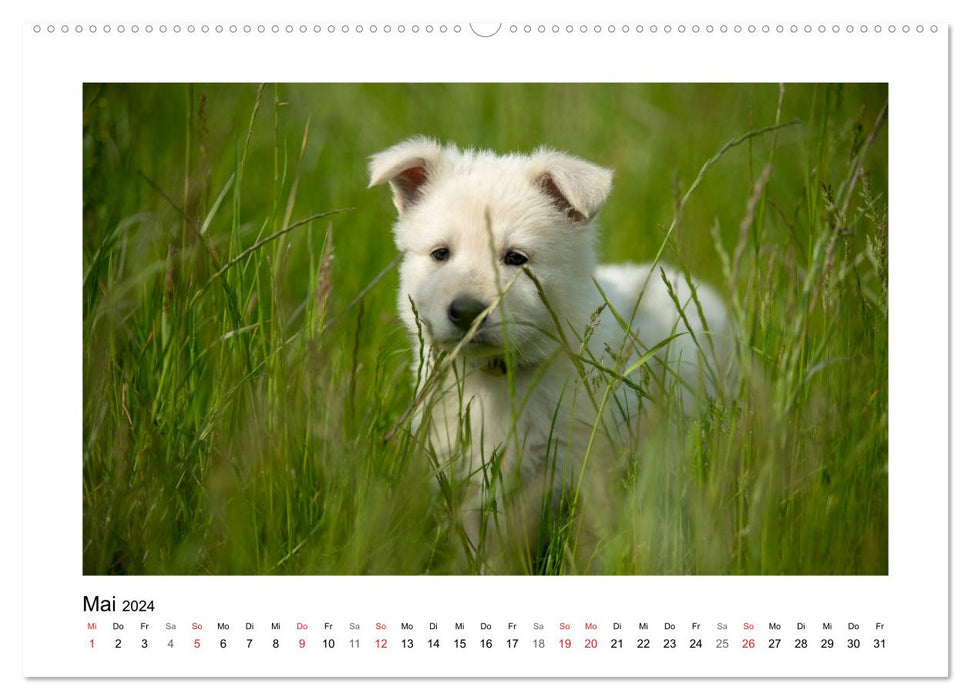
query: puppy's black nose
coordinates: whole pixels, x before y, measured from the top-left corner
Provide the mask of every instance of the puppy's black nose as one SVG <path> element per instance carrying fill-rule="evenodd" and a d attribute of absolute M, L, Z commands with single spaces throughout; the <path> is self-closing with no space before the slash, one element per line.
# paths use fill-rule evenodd
<path fill-rule="evenodd" d="M 454 299 L 448 307 L 448 316 L 450 321 L 457 327 L 463 331 L 468 331 L 477 317 L 486 309 L 487 305 L 475 299 L 465 296 L 461 296 Z"/>

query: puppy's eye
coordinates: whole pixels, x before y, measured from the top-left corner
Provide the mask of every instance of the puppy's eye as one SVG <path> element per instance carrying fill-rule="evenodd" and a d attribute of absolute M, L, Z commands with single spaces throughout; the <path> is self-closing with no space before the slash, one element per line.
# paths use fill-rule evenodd
<path fill-rule="evenodd" d="M 503 263 L 510 266 L 521 266 L 528 262 L 528 257 L 521 253 L 516 251 L 508 251 L 503 258 Z"/>
<path fill-rule="evenodd" d="M 450 252 L 448 248 L 439 248 L 431 251 L 431 257 L 438 262 L 442 262 L 447 261 L 450 255 Z"/>

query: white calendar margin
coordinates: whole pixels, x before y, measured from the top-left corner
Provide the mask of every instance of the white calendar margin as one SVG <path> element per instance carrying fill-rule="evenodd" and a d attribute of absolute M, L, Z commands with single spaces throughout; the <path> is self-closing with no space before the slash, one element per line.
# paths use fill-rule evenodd
<path fill-rule="evenodd" d="M 760 624 L 772 619 L 885 619 L 890 646 L 879 671 L 866 667 L 821 669 L 820 675 L 943 675 L 947 673 L 947 132 L 946 24 L 935 34 L 719 36 L 516 36 L 505 34 L 486 40 L 451 34 L 415 37 L 282 35 L 257 37 L 168 35 L 45 36 L 24 28 L 24 573 L 24 671 L 26 675 L 106 675 L 77 645 L 83 638 L 82 593 L 116 592 L 121 597 L 153 597 L 164 610 L 224 609 L 236 620 L 242 608 L 288 621 L 284 606 L 302 601 L 314 611 L 327 604 L 340 612 L 360 600 L 362 625 L 383 618 L 396 627 L 406 605 L 416 625 L 430 616 L 417 611 L 452 608 L 460 613 L 430 615 L 445 622 L 459 616 L 467 622 L 540 619 L 546 622 L 639 617 L 610 607 L 618 601 L 643 601 L 644 619 L 684 622 L 707 609 L 717 618 L 729 609 L 739 623 L 750 611 Z M 110 81 L 635 81 L 640 82 L 865 81 L 890 82 L 891 483 L 890 576 L 870 578 L 678 578 L 671 577 L 540 579 L 374 578 L 106 578 L 81 576 L 81 385 L 80 314 L 81 82 Z M 382 675 L 484 675 L 477 657 L 434 670 L 391 662 Z M 559 657 L 558 667 L 542 672 L 534 666 L 498 675 L 627 675 L 629 671 L 586 669 L 573 658 Z M 190 675 L 191 661 L 179 670 L 133 659 L 127 669 L 112 667 L 111 674 Z M 735 657 L 731 668 L 713 664 L 706 675 L 788 675 L 791 667 L 740 671 Z M 357 669 L 348 664 L 338 669 L 295 668 L 289 675 L 376 675 L 374 667 Z M 676 658 L 644 675 L 696 675 Z M 209 667 L 194 672 L 215 675 L 245 675 L 246 668 L 227 673 Z M 196 59 L 199 54 L 234 56 L 217 64 Z M 581 42 L 584 50 L 559 53 L 559 48 Z M 558 62 L 534 60 L 548 49 Z M 589 61 L 591 55 L 612 57 L 610 64 Z M 409 62 L 389 61 L 401 48 Z M 481 612 L 466 613 L 474 600 Z"/>

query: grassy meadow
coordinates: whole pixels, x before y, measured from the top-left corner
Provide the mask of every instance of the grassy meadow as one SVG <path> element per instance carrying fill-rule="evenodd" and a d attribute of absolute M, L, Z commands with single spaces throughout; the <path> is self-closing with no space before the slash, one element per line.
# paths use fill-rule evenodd
<path fill-rule="evenodd" d="M 435 481 L 422 434 L 401 421 L 416 395 L 408 336 L 395 314 L 396 256 L 390 230 L 396 215 L 387 187 L 367 189 L 367 156 L 415 134 L 498 151 L 529 151 L 542 143 L 614 169 L 614 189 L 600 216 L 600 260 L 652 262 L 683 268 L 722 291 L 736 321 L 737 388 L 686 417 L 657 406 L 643 417 L 643 440 L 589 467 L 603 476 L 610 497 L 582 504 L 584 521 L 596 523 L 592 556 L 578 555 L 575 512 L 543 561 L 525 556 L 504 572 L 578 574 L 887 574 L 888 562 L 887 86 L 883 85 L 378 85 L 88 85 L 83 90 L 83 565 L 85 574 L 465 574 L 490 572 L 489 563 L 465 541 L 451 501 Z"/>

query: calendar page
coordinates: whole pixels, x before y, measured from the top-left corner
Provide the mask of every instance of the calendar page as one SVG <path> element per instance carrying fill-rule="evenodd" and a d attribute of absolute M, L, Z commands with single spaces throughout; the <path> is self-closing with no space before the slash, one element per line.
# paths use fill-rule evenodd
<path fill-rule="evenodd" d="M 949 26 L 946 21 L 657 21 L 642 19 L 495 21 L 407 14 L 368 21 L 274 19 L 269 7 L 264 20 L 116 21 L 78 13 L 23 25 L 23 675 L 28 678 L 616 678 L 948 678 L 949 674 Z"/>

